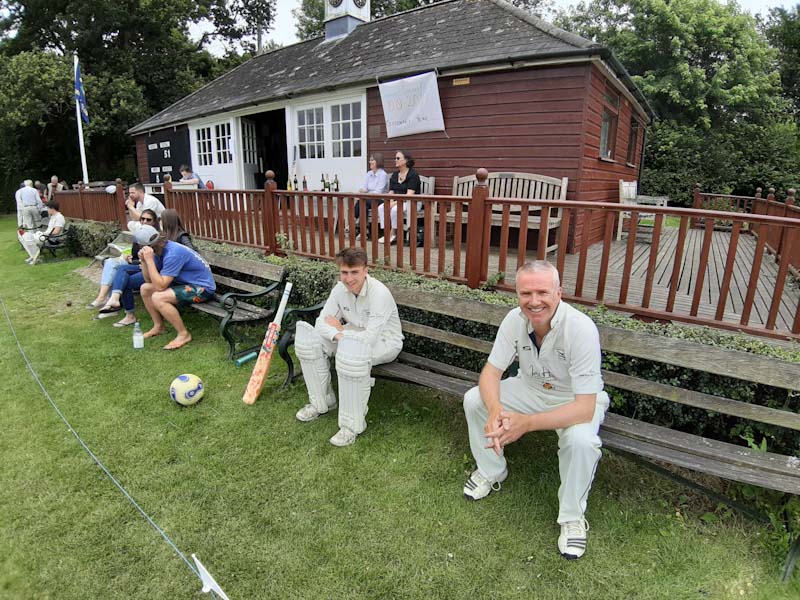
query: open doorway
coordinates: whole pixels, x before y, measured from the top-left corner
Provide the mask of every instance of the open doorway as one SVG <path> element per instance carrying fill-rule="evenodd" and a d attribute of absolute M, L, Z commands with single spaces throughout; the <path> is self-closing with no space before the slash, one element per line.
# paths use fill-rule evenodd
<path fill-rule="evenodd" d="M 257 150 L 259 162 L 254 174 L 254 181 L 256 188 L 263 188 L 265 183 L 265 171 L 272 170 L 276 173 L 276 181 L 279 188 L 285 188 L 289 173 L 287 157 L 287 139 L 285 115 L 284 108 L 260 113 L 248 115 L 246 119 L 255 125 Z"/>

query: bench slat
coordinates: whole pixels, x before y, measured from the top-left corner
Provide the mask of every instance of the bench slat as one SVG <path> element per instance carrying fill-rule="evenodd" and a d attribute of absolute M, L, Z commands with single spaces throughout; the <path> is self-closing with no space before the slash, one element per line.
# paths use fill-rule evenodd
<path fill-rule="evenodd" d="M 603 370 L 603 379 L 606 384 L 621 389 L 631 391 L 702 409 L 788 428 L 800 431 L 800 415 L 789 411 L 771 408 L 703 393 L 687 390 L 666 384 L 654 382 L 640 378 Z"/>
<path fill-rule="evenodd" d="M 215 274 L 214 273 L 214 278 L 217 283 L 221 284 L 233 289 L 242 290 L 240 291 L 255 293 L 264 291 L 265 287 L 231 278 Z"/>
<path fill-rule="evenodd" d="M 454 395 L 461 396 L 474 385 L 463 380 L 419 369 L 396 362 L 379 365 L 372 368 L 372 374 L 387 378 L 410 382 Z"/>
<path fill-rule="evenodd" d="M 763 473 L 751 468 L 742 468 L 732 466 L 728 463 L 678 451 L 638 440 L 629 438 L 601 428 L 601 437 L 605 446 L 647 458 L 655 461 L 664 462 L 727 479 L 793 494 L 800 494 L 800 478 L 782 476 L 771 473 Z"/>
<path fill-rule="evenodd" d="M 431 339 L 447 343 L 460 347 L 488 354 L 491 351 L 492 343 L 487 341 L 478 339 L 460 334 L 444 331 L 431 327 L 401 320 L 402 330 L 406 333 L 417 335 Z"/>
<path fill-rule="evenodd" d="M 238 301 L 232 320 L 238 322 L 268 319 L 272 317 L 274 312 L 254 305 Z M 222 307 L 218 299 L 207 302 L 191 305 L 197 310 L 223 319 L 228 314 L 228 310 Z"/>
<path fill-rule="evenodd" d="M 674 430 L 666 427 L 658 426 L 612 413 L 607 413 L 603 428 L 608 431 L 633 439 L 637 439 L 663 448 L 680 451 L 742 467 L 753 468 L 768 473 L 796 477 L 800 486 L 800 459 L 767 452 L 760 452 L 732 444 Z"/>
<path fill-rule="evenodd" d="M 479 375 L 478 373 L 444 363 L 410 354 L 405 352 L 401 352 L 397 360 L 401 362 L 421 369 L 426 370 L 469 382 L 473 385 L 477 383 Z"/>
<path fill-rule="evenodd" d="M 254 276 L 273 281 L 280 281 L 283 274 L 283 267 L 253 260 L 243 259 L 231 256 L 227 256 L 211 252 L 204 252 L 203 256 L 211 266 Z"/>

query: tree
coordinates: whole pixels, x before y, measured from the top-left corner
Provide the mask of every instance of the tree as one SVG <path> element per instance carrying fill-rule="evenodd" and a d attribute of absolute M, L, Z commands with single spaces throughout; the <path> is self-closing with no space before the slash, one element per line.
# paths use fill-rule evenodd
<path fill-rule="evenodd" d="M 795 114 L 800 116 L 800 4 L 789 10 L 782 8 L 773 8 L 770 12 L 765 28 L 765 32 L 772 46 L 778 50 L 780 79 L 784 95 L 793 101 Z"/>
<path fill-rule="evenodd" d="M 765 165 L 755 142 L 766 143 L 765 132 L 771 132 L 784 144 L 792 129 L 786 120 L 786 101 L 781 95 L 779 78 L 775 68 L 777 57 L 751 16 L 742 12 L 736 3 L 722 4 L 715 0 L 592 0 L 560 14 L 557 20 L 559 25 L 611 48 L 629 72 L 659 116 L 659 121 L 650 128 L 645 153 L 643 183 L 648 192 L 669 194 L 672 199 L 688 201 L 694 181 L 718 192 L 736 192 L 752 194 L 757 185 L 785 185 L 797 177 L 797 168 L 784 161 L 778 170 Z M 780 149 L 780 154 L 796 156 L 796 145 Z"/>

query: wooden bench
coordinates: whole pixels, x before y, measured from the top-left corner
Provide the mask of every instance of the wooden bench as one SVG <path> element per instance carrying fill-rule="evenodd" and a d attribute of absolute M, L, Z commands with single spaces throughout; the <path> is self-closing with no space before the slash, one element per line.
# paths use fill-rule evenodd
<path fill-rule="evenodd" d="M 229 358 L 233 359 L 251 352 L 260 347 L 264 331 L 260 331 L 259 342 L 237 350 L 237 344 L 245 343 L 246 339 L 236 331 L 236 324 L 252 323 L 260 321 L 268 323 L 275 313 L 285 277 L 284 269 L 276 265 L 203 251 L 203 256 L 211 267 L 218 287 L 214 299 L 203 303 L 191 305 L 193 309 L 211 315 L 220 320 L 219 330 L 221 335 L 229 343 Z M 271 282 L 264 286 L 239 279 L 242 275 Z M 262 307 L 252 302 L 258 299 L 266 299 L 266 304 Z M 234 291 L 220 292 L 220 287 Z M 221 269 L 226 275 L 218 273 Z"/>
<path fill-rule="evenodd" d="M 730 480 L 800 496 L 800 458 L 756 450 L 687 433 L 608 412 L 601 430 L 604 447 L 631 456 L 664 474 L 761 520 L 766 518 L 753 509 L 726 498 L 684 477 L 659 467 L 657 463 L 665 463 Z M 794 391 L 800 391 L 800 365 L 766 357 L 693 342 L 622 329 L 599 326 L 603 351 L 649 360 Z M 634 392 L 696 408 L 800 431 L 800 414 L 791 411 L 765 407 L 707 394 L 610 371 L 603 370 L 605 386 Z M 421 385 L 460 397 L 477 382 L 479 373 L 403 351 L 395 362 L 373 367 L 372 375 L 394 380 Z M 395 286 L 389 286 L 402 313 L 407 308 L 497 327 L 510 309 L 506 307 Z M 492 342 L 402 319 L 404 334 L 488 355 Z M 287 314 L 290 332 L 281 339 L 281 355 L 290 367 L 285 386 L 295 377 L 288 348 L 293 341 L 293 328 L 299 318 L 312 323 L 322 308 L 320 304 L 293 315 Z M 788 579 L 800 552 L 800 536 L 795 541 L 784 568 L 783 579 Z"/>
<path fill-rule="evenodd" d="M 619 192 L 620 204 L 642 207 L 648 206 L 667 207 L 669 198 L 664 196 L 647 196 L 638 194 L 638 181 L 633 181 L 627 182 L 621 179 L 619 181 Z M 642 227 L 642 222 L 654 219 L 655 213 L 638 212 L 637 227 L 637 241 L 652 242 L 652 227 Z M 623 221 L 631 217 L 631 211 L 624 211 L 619 213 L 617 232 L 617 240 L 622 239 L 623 229 Z"/>
<path fill-rule="evenodd" d="M 568 180 L 567 176 L 560 179 L 536 174 L 512 172 L 495 172 L 488 175 L 489 198 L 505 198 L 531 200 L 566 200 Z M 475 174 L 461 177 L 456 176 L 453 181 L 452 196 L 471 197 L 477 179 Z M 557 232 L 550 243 L 550 231 L 557 231 L 562 222 L 562 209 L 551 207 L 547 226 L 548 252 L 558 249 Z M 528 212 L 527 224 L 528 230 L 539 230 L 541 223 L 541 208 L 533 208 Z M 503 225 L 503 207 L 499 205 L 492 205 L 491 225 L 498 227 Z M 509 227 L 518 229 L 520 225 L 520 207 L 511 207 L 509 211 Z M 448 222 L 452 224 L 455 220 L 455 210 L 452 206 L 446 217 Z M 467 223 L 465 217 L 462 222 Z"/>

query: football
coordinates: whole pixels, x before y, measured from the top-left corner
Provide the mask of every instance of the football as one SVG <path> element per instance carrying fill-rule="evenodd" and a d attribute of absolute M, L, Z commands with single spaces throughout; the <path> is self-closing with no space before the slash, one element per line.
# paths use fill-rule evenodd
<path fill-rule="evenodd" d="M 172 382 L 170 386 L 170 397 L 176 403 L 182 406 L 191 406 L 197 403 L 203 398 L 205 389 L 202 381 L 198 376 L 191 374 L 183 374 L 176 377 Z"/>

